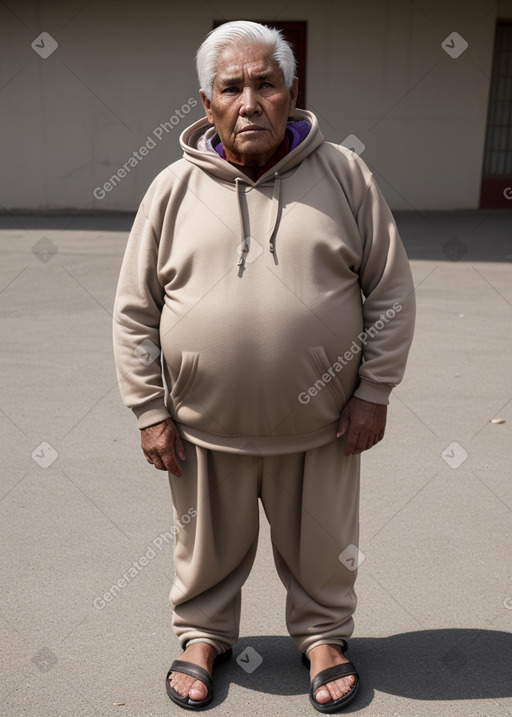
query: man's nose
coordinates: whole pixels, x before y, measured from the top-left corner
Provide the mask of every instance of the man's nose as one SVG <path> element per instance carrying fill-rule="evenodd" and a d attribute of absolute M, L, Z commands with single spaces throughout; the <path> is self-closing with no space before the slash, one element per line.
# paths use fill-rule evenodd
<path fill-rule="evenodd" d="M 250 87 L 244 87 L 241 97 L 240 114 L 244 116 L 257 114 L 260 108 L 258 96 L 254 89 Z"/>

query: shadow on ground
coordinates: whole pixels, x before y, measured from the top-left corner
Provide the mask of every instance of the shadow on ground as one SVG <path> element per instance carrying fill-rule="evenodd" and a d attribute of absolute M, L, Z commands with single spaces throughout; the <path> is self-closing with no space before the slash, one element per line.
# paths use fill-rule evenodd
<path fill-rule="evenodd" d="M 357 666 L 361 679 L 361 689 L 355 701 L 345 712 L 354 712 L 367 706 L 372 702 L 375 690 L 415 700 L 466 700 L 504 698 L 512 696 L 512 682 L 510 678 L 512 663 L 512 635 L 504 632 L 473 629 L 440 629 L 405 633 L 383 638 L 353 638 L 347 655 Z M 258 636 L 241 638 L 235 646 L 233 659 L 215 669 L 216 707 L 227 697 L 230 683 L 236 683 L 251 691 L 281 695 L 306 695 L 309 689 L 309 676 L 291 639 L 287 637 Z M 253 668 L 259 660 L 254 651 L 264 660 L 251 673 L 245 670 Z"/>
<path fill-rule="evenodd" d="M 397 211 L 393 212 L 400 234 L 410 259 L 440 262 L 512 262 L 512 208 L 491 210 L 415 211 Z M 0 214 L 0 230 L 25 231 L 57 231 L 124 232 L 128 235 L 135 217 L 135 212 L 111 212 L 103 214 L 90 214 L 77 209 L 76 213 L 18 214 Z"/>
<path fill-rule="evenodd" d="M 508 263 L 512 261 L 512 208 L 499 210 L 486 210 L 411 212 L 393 212 L 394 216 L 409 259 L 439 262 L 504 262 Z"/>

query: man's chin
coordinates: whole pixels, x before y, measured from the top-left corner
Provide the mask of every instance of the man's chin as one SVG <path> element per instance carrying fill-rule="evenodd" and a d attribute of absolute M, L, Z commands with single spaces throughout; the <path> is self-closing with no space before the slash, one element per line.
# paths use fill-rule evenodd
<path fill-rule="evenodd" d="M 263 166 L 273 154 L 277 151 L 279 144 L 275 146 L 269 146 L 269 143 L 260 141 L 256 137 L 251 142 L 250 138 L 246 138 L 243 142 L 237 143 L 234 153 L 227 152 L 225 147 L 226 156 L 228 160 L 239 164 L 253 166 Z M 233 155 L 232 159 L 229 155 Z"/>

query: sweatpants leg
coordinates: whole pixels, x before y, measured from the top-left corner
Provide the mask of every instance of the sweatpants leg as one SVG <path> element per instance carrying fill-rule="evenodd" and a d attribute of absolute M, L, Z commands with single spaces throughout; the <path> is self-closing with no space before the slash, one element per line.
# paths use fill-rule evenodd
<path fill-rule="evenodd" d="M 340 562 L 339 555 L 349 546 L 357 546 L 359 533 L 359 456 L 344 457 L 345 439 L 339 439 L 321 447 L 301 453 L 264 458 L 261 497 L 270 526 L 276 567 L 287 592 L 286 616 L 288 629 L 298 648 L 305 652 L 317 645 L 329 643 L 343 645 L 353 632 L 353 615 L 356 605 L 355 585 L 357 561 Z"/>
<path fill-rule="evenodd" d="M 173 628 L 183 646 L 190 640 L 200 639 L 214 645 L 219 653 L 231 647 L 238 639 L 241 602 L 241 588 L 248 576 L 254 561 L 259 531 L 258 490 L 261 459 L 208 450 L 184 440 L 187 459 L 179 464 L 183 474 L 179 478 L 169 473 L 169 477 L 175 520 L 179 528 L 175 538 L 175 580 L 169 596 L 173 605 Z M 184 515 L 194 515 L 190 521 L 182 521 Z"/>

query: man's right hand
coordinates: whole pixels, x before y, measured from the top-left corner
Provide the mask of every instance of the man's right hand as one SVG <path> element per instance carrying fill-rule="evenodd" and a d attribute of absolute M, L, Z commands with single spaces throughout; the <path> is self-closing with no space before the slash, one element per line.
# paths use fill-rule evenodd
<path fill-rule="evenodd" d="M 185 453 L 182 441 L 175 424 L 169 417 L 164 421 L 141 430 L 141 444 L 142 450 L 148 462 L 152 464 L 159 470 L 166 470 L 178 477 L 182 475 L 176 460 L 176 456 L 181 460 L 185 460 Z"/>

